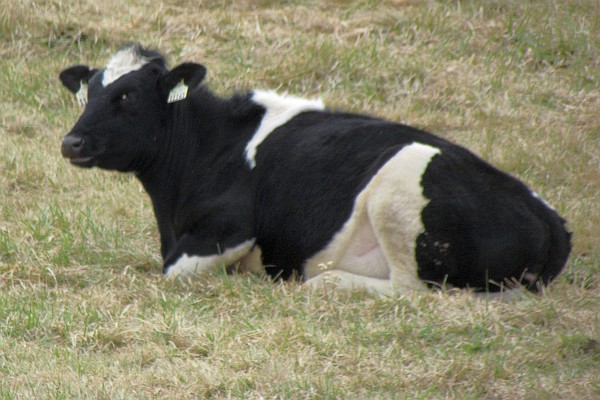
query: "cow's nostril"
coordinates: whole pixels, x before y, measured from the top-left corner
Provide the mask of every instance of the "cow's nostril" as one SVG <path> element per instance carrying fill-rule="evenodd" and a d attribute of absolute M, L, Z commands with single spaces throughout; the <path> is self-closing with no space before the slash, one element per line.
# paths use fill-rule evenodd
<path fill-rule="evenodd" d="M 80 137 L 68 136 L 63 139 L 61 147 L 61 152 L 64 157 L 73 158 L 80 157 L 80 153 L 84 143 L 84 139 Z"/>
<path fill-rule="evenodd" d="M 75 148 L 79 148 L 83 145 L 84 141 L 83 138 L 74 137 L 70 137 L 66 139 L 65 139 L 69 145 Z"/>

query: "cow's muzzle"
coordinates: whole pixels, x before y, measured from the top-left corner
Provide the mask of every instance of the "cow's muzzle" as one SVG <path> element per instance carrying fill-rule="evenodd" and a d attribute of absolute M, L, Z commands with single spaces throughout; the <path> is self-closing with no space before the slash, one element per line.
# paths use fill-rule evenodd
<path fill-rule="evenodd" d="M 82 155 L 82 151 L 84 146 L 85 141 L 83 138 L 75 136 L 66 136 L 63 140 L 61 146 L 61 152 L 64 158 L 69 158 L 71 162 L 75 164 L 79 164 L 84 163 L 90 161 L 92 157 Z"/>

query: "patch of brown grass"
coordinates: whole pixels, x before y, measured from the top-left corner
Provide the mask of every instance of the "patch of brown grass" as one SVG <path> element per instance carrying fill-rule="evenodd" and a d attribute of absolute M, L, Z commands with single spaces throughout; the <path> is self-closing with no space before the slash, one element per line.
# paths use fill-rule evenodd
<path fill-rule="evenodd" d="M 598 397 L 600 277 L 600 139 L 599 10 L 593 0 L 518 2 L 513 0 L 441 2 L 355 1 L 220 2 L 210 1 L 37 1 L 15 2 L 0 0 L 0 85 L 3 90 L 0 102 L 0 363 L 0 398 L 477 398 L 593 398 Z M 76 62 L 102 66 L 114 49 L 132 40 L 166 51 L 173 65 L 188 59 L 204 63 L 210 71 L 206 82 L 220 94 L 256 87 L 277 89 L 308 97 L 322 96 L 330 107 L 368 113 L 426 128 L 464 145 L 523 180 L 566 216 L 574 233 L 574 252 L 564 273 L 543 297 L 525 296 L 502 304 L 476 300 L 470 296 L 430 293 L 381 299 L 361 292 L 309 292 L 295 284 L 273 284 L 255 277 L 218 275 L 184 286 L 161 281 L 157 231 L 148 199 L 134 177 L 72 168 L 58 156 L 59 142 L 81 111 L 55 78 L 61 69 Z"/>

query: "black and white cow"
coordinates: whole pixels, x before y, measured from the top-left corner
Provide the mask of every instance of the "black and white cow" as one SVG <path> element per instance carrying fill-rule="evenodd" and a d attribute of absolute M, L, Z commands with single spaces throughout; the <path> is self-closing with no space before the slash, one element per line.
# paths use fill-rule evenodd
<path fill-rule="evenodd" d="M 238 262 L 244 269 L 265 270 L 272 276 L 286 278 L 296 274 L 310 284 L 319 284 L 330 277 L 343 286 L 359 286 L 385 293 L 395 290 L 405 291 L 434 286 L 446 286 L 493 292 L 517 282 L 533 290 L 551 281 L 562 270 L 570 251 L 570 236 L 560 215 L 521 182 L 491 166 L 467 150 L 430 133 L 404 125 L 366 116 L 327 110 L 319 100 L 309 100 L 257 90 L 224 99 L 218 97 L 201 84 L 207 70 L 201 65 L 187 62 L 169 70 L 162 55 L 133 44 L 118 51 L 103 70 L 78 65 L 62 71 L 60 80 L 87 107 L 62 144 L 62 153 L 73 165 L 135 173 L 151 198 L 160 233 L 165 276 L 177 277 L 218 269 Z"/>

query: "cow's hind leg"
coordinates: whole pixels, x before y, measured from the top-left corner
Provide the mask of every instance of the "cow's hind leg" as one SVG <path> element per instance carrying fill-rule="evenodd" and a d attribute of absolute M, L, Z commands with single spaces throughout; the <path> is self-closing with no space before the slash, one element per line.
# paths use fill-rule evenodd
<path fill-rule="evenodd" d="M 414 143 L 403 148 L 378 171 L 367 187 L 366 210 L 370 224 L 389 266 L 391 285 L 401 290 L 414 290 L 423 289 L 425 285 L 418 275 L 418 267 L 415 254 L 417 236 L 424 231 L 421 215 L 422 210 L 428 203 L 428 199 L 423 196 L 423 189 L 421 185 L 421 179 L 431 160 L 440 150 L 431 146 Z"/>
<path fill-rule="evenodd" d="M 309 260 L 305 266 L 304 276 L 311 285 L 318 284 L 329 276 L 339 280 L 339 287 L 365 287 L 379 292 L 421 290 L 426 286 L 418 276 L 415 255 L 416 238 L 423 229 L 420 212 L 428 201 L 422 196 L 421 177 L 431 159 L 439 150 L 430 146 L 415 143 L 404 147 L 381 168 L 357 198 L 351 217 L 326 248 Z M 324 271 L 328 271 L 325 276 L 321 276 Z"/>
<path fill-rule="evenodd" d="M 332 239 L 327 247 L 309 259 L 304 267 L 303 275 L 307 285 L 312 286 L 320 286 L 324 283 L 335 283 L 337 287 L 353 288 L 364 288 L 378 292 L 386 293 L 390 292 L 390 269 L 386 258 L 367 215 L 365 203 L 366 196 L 364 192 L 357 197 L 354 209 L 350 218 L 343 227 Z"/>
<path fill-rule="evenodd" d="M 331 270 L 322 273 L 306 281 L 304 284 L 312 288 L 320 288 L 332 286 L 336 288 L 349 289 L 363 289 L 383 295 L 391 295 L 395 291 L 391 284 L 389 279 L 380 279 L 356 274 L 341 270 Z"/>

